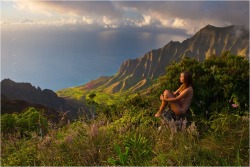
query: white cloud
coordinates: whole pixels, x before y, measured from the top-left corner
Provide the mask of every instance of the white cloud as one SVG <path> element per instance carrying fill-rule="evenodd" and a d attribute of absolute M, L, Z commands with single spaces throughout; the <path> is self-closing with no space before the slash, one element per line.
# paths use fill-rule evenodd
<path fill-rule="evenodd" d="M 179 18 L 175 18 L 173 23 L 173 27 L 180 28 L 184 27 L 184 20 Z"/>
<path fill-rule="evenodd" d="M 104 15 L 102 20 L 105 25 L 109 25 L 112 24 L 112 21 L 105 16 Z"/>
<path fill-rule="evenodd" d="M 0 25 L 6 24 L 10 24 L 8 23 L 11 22 L 5 19 L 1 18 L 0 21 Z"/>
<path fill-rule="evenodd" d="M 93 22 L 93 19 L 83 16 L 82 19 L 83 22 L 87 24 L 93 24 L 94 20 Z"/>
<path fill-rule="evenodd" d="M 151 21 L 151 16 L 149 15 L 143 15 L 144 20 L 143 21 L 141 25 L 143 26 L 148 25 L 150 25 Z"/>
<path fill-rule="evenodd" d="M 117 25 L 115 20 L 112 20 L 106 16 L 103 16 L 102 20 L 102 24 L 103 23 L 105 28 L 118 28 L 118 25 Z"/>
<path fill-rule="evenodd" d="M 144 18 L 140 19 L 136 18 L 130 19 L 132 18 L 126 18 L 126 22 L 125 25 L 127 25 L 139 27 L 147 26 L 151 24 L 151 16 L 149 15 L 144 15 L 142 17 Z"/>

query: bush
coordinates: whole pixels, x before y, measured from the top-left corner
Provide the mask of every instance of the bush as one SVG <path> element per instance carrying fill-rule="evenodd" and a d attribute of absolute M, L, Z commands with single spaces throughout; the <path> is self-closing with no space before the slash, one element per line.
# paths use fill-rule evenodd
<path fill-rule="evenodd" d="M 159 78 L 158 83 L 160 84 L 159 89 L 156 96 L 158 97 L 165 89 L 176 90 L 180 84 L 179 81 L 179 74 L 184 71 L 189 71 L 193 73 L 193 82 L 194 92 L 193 103 L 190 105 L 195 114 L 200 114 L 205 115 L 213 111 L 219 112 L 225 108 L 230 108 L 230 110 L 237 107 L 238 111 L 248 110 L 249 106 L 249 62 L 242 57 L 228 54 L 220 57 L 216 56 L 205 60 L 204 62 L 200 62 L 194 59 L 184 57 L 180 62 L 176 62 L 170 65 L 166 68 L 167 72 L 165 76 Z"/>
<path fill-rule="evenodd" d="M 1 125 L 2 133 L 5 134 L 12 134 L 17 132 L 20 133 L 21 137 L 25 136 L 23 135 L 27 135 L 31 132 L 35 132 L 40 135 L 43 136 L 45 135 L 48 130 L 48 122 L 44 115 L 43 114 L 43 110 L 38 110 L 32 107 L 23 111 L 22 113 L 18 114 L 6 114 L 2 115 L 1 120 Z"/>

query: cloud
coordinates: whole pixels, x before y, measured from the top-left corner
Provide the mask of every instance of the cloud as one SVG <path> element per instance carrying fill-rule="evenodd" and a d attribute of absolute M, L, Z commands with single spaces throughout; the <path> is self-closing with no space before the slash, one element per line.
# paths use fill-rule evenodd
<path fill-rule="evenodd" d="M 187 33 L 192 34 L 208 24 L 219 26 L 227 26 L 233 24 L 249 26 L 249 1 L 191 1 L 146 1 L 142 2 L 138 1 L 74 1 L 31 1 L 25 0 L 23 1 L 15 1 L 15 9 L 22 11 L 27 11 L 43 15 L 47 17 L 47 20 L 34 20 L 27 18 L 28 20 L 32 20 L 32 24 L 39 24 L 46 25 L 44 24 L 61 26 L 66 24 L 91 25 L 101 26 L 107 28 L 116 28 L 125 26 L 138 27 L 142 27 L 149 26 L 154 27 L 177 28 L 184 29 Z M 31 22 L 23 22 L 23 24 L 31 24 Z M 1 21 L 2 24 L 7 22 Z"/>
<path fill-rule="evenodd" d="M 112 20 L 106 16 L 103 16 L 102 20 L 102 24 L 103 23 L 105 28 L 116 28 L 119 26 L 117 25 L 115 20 Z"/>
<path fill-rule="evenodd" d="M 156 25 L 166 27 L 181 28 L 186 29 L 188 33 L 192 33 L 209 24 L 217 26 L 226 26 L 234 24 L 239 25 L 244 25 L 248 27 L 249 23 L 249 1 L 195 1 L 191 2 L 183 1 L 162 1 L 152 2 L 148 1 L 146 2 L 116 2 L 116 6 L 119 6 L 120 9 L 132 9 L 139 14 L 144 15 L 151 15 L 151 24 L 153 23 Z"/>
<path fill-rule="evenodd" d="M 97 1 L 99 2 L 93 1 L 95 2 L 87 1 L 35 1 L 23 0 L 21 1 L 16 1 L 16 5 L 14 6 L 18 9 L 23 10 L 29 10 L 32 12 L 38 12 L 43 13 L 46 15 L 50 16 L 55 13 L 59 13 L 64 15 L 77 16 L 98 16 L 103 14 L 109 17 L 118 17 L 121 13 L 113 7 L 112 2 L 106 1 Z"/>
<path fill-rule="evenodd" d="M 81 20 L 87 24 L 93 24 L 94 20 L 88 17 L 83 16 L 82 18 L 83 19 Z"/>
<path fill-rule="evenodd" d="M 151 21 L 151 16 L 149 15 L 143 15 L 143 20 L 140 25 L 142 26 L 149 25 L 150 25 Z"/>
<path fill-rule="evenodd" d="M 47 6 L 42 3 L 38 1 L 33 1 L 23 0 L 21 1 L 15 1 L 15 4 L 12 6 L 16 9 L 22 11 L 27 10 L 34 13 L 39 13 L 43 14 L 47 16 L 51 16 L 52 14 L 50 10 L 48 10 Z"/>
<path fill-rule="evenodd" d="M 176 18 L 173 23 L 173 27 L 178 27 L 176 28 L 184 27 L 184 20 L 182 19 Z"/>

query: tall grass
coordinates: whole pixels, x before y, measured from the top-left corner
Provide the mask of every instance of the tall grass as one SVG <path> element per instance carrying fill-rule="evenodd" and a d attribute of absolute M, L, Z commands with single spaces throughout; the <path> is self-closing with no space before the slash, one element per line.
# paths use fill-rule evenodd
<path fill-rule="evenodd" d="M 146 124 L 142 122 L 128 128 L 122 128 L 130 122 L 122 121 L 116 123 L 104 122 L 96 120 L 90 123 L 86 123 L 80 120 L 76 122 L 59 129 L 51 129 L 43 138 L 34 133 L 30 138 L 19 138 L 12 136 L 1 138 L 1 166 L 79 166 L 100 165 L 104 166 L 109 165 L 120 165 L 167 166 L 225 166 L 244 166 L 249 164 L 249 146 L 248 115 L 243 117 L 235 114 L 220 114 L 211 118 L 207 123 L 207 132 L 200 134 L 194 122 L 188 127 L 182 131 L 172 132 L 171 129 L 163 128 L 159 131 L 156 123 L 154 124 Z M 154 117 L 145 116 L 149 120 L 159 122 Z M 140 115 L 138 111 L 131 119 Z M 122 116 L 119 120 L 124 119 Z"/>

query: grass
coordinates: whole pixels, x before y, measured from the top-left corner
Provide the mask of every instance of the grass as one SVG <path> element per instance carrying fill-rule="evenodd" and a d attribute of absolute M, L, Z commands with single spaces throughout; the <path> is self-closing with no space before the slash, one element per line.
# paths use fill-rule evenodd
<path fill-rule="evenodd" d="M 110 165 L 117 165 L 164 166 L 232 166 L 244 166 L 249 164 L 249 142 L 248 121 L 234 115 L 222 114 L 220 116 L 209 121 L 210 127 L 218 126 L 221 128 L 215 129 L 211 128 L 205 133 L 199 133 L 197 127 L 193 125 L 182 131 L 172 133 L 171 129 L 163 128 L 159 131 L 157 126 L 158 120 L 152 117 L 144 116 L 144 120 L 152 120 L 150 125 L 147 121 L 143 122 L 142 116 L 138 111 L 134 110 L 130 115 L 131 118 L 128 122 L 128 111 L 124 111 L 124 115 L 114 122 L 105 121 L 101 119 L 92 121 L 91 123 L 87 123 L 82 120 L 73 123 L 59 129 L 51 129 L 44 138 L 33 133 L 32 137 L 23 139 L 13 136 L 1 138 L 2 151 L 1 154 L 1 166 L 80 166 L 99 165 L 103 166 Z M 219 126 L 226 118 L 228 122 L 228 126 Z M 142 120 L 139 124 L 137 120 Z"/>

